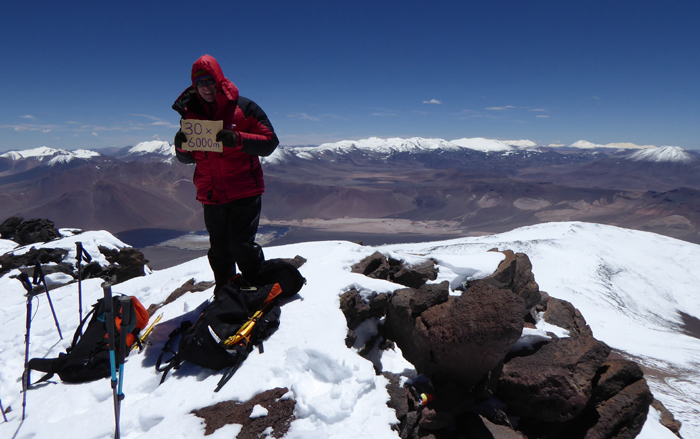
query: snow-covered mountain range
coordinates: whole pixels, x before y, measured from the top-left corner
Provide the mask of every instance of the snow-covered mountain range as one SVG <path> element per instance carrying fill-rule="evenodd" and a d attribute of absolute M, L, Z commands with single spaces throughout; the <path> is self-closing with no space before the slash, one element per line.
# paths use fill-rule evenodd
<path fill-rule="evenodd" d="M 74 151 L 70 151 L 62 149 L 54 149 L 46 147 L 17 151 L 11 151 L 1 154 L 0 158 L 5 158 L 13 161 L 28 160 L 35 160 L 40 162 L 44 162 L 47 166 L 52 166 L 58 164 L 68 163 L 74 160 L 88 160 L 95 157 L 101 157 L 100 153 L 93 151 L 80 149 Z"/>
<path fill-rule="evenodd" d="M 203 303 L 212 295 L 212 289 L 187 293 L 161 308 L 163 319 L 155 328 L 144 353 L 133 352 L 126 362 L 121 418 L 122 438 L 170 437 L 204 437 L 204 423 L 191 411 L 223 401 L 246 401 L 261 392 L 280 386 L 289 389 L 288 396 L 296 400 L 295 417 L 285 438 L 396 438 L 399 434 L 390 427 L 397 422 L 393 409 L 388 408 L 387 378 L 374 372 L 372 362 L 358 355 L 359 348 L 346 348 L 347 321 L 339 307 L 339 295 L 353 287 L 364 295 L 394 291 L 399 285 L 350 272 L 350 266 L 376 251 L 411 264 L 431 258 L 438 262 L 439 274 L 435 282 L 454 281 L 468 273 L 480 278 L 494 271 L 499 259 L 487 250 L 495 248 L 528 254 L 537 284 L 550 295 L 568 301 L 581 311 L 597 338 L 643 366 L 651 392 L 682 422 L 681 435 L 687 439 L 700 438 L 700 332 L 700 275 L 693 264 L 700 259 L 700 246 L 654 234 L 595 224 L 565 222 L 534 225 L 495 235 L 411 244 L 363 246 L 344 241 L 309 242 L 265 248 L 267 258 L 301 256 L 308 261 L 299 269 L 308 281 L 298 296 L 282 305 L 281 328 L 266 341 L 263 354 L 254 350 L 222 391 L 212 392 L 221 374 L 186 364 L 159 386 L 160 374 L 154 370 L 155 361 L 169 333 L 184 318 L 195 318 Z M 73 439 L 112 437 L 114 425 L 112 394 L 108 378 L 75 386 L 54 379 L 27 392 L 27 419 L 21 423 L 22 404 L 21 383 L 25 344 L 25 290 L 13 276 L 15 270 L 0 278 L 5 305 L 0 310 L 3 329 L 0 333 L 0 398 L 7 412 L 8 422 L 0 423 L 0 437 L 48 439 L 69 432 Z M 35 298 L 29 357 L 53 357 L 65 350 L 78 323 L 77 283 L 60 286 L 66 275 L 51 275 L 51 295 L 65 338 L 60 341 L 44 294 Z M 145 306 L 163 302 L 171 293 L 191 279 L 197 282 L 214 280 L 205 256 L 168 269 L 151 272 L 112 287 L 114 292 L 136 296 Z M 67 250 L 66 262 L 75 263 L 76 240 L 100 262 L 99 245 L 114 249 L 125 245 L 106 232 L 64 232 L 64 239 L 34 246 Z M 405 379 L 416 374 L 397 349 L 376 352 L 381 369 L 402 375 Z M 677 437 L 659 423 L 659 413 L 652 407 L 639 439 L 672 439 Z M 102 295 L 101 279 L 82 281 L 84 311 Z M 210 438 L 236 437 L 242 426 L 231 423 L 216 431 Z M 24 253 L 28 249 L 0 239 L 0 252 Z M 376 332 L 377 321 L 356 330 L 362 340 Z M 527 334 L 547 337 L 543 321 L 537 330 L 529 329 Z M 268 411 L 257 409 L 255 416 L 268 416 Z M 560 327 L 556 332 L 565 337 L 567 332 Z"/>
<path fill-rule="evenodd" d="M 449 140 L 430 138 L 371 138 L 353 141 L 349 140 L 308 147 L 281 146 L 271 157 L 263 159 L 269 163 L 277 163 L 290 153 L 300 157 L 310 157 L 329 152 L 340 153 L 351 153 L 357 151 L 380 154 L 439 152 L 465 149 L 491 153 L 499 153 L 517 150 L 530 150 L 537 151 L 554 149 L 558 147 L 540 146 L 529 140 L 501 140 L 481 138 L 465 138 Z M 587 150 L 605 149 L 609 151 L 638 151 L 621 157 L 636 160 L 675 162 L 685 163 L 697 159 L 697 155 L 678 147 L 669 146 L 657 147 L 650 145 L 639 146 L 631 143 L 612 143 L 603 145 L 581 140 L 566 147 Z M 21 160 L 37 160 L 49 166 L 69 162 L 75 159 L 88 159 L 105 155 L 97 151 L 81 150 L 70 151 L 45 147 L 16 151 L 11 151 L 0 154 L 0 159 Z M 134 146 L 117 150 L 108 155 L 128 161 L 146 156 L 151 157 L 162 156 L 170 161 L 174 156 L 174 147 L 166 141 L 154 140 L 142 142 Z"/>
<path fill-rule="evenodd" d="M 453 237 L 471 233 L 493 233 L 539 222 L 577 220 L 618 225 L 700 242 L 700 153 L 671 146 L 632 149 L 629 145 L 597 147 L 552 147 L 540 146 L 528 140 L 393 138 L 371 138 L 312 146 L 280 146 L 271 156 L 263 158 L 266 190 L 262 221 L 285 228 L 304 229 L 305 237 L 293 238 L 294 232 L 282 239 L 302 240 L 332 238 L 328 233 L 340 232 L 336 224 L 324 223 L 338 219 L 401 220 L 420 225 L 427 221 L 438 221 Z M 0 220 L 14 215 L 29 218 L 51 217 L 59 227 L 78 226 L 87 229 L 105 229 L 115 233 L 133 229 L 158 228 L 181 230 L 204 230 L 200 203 L 196 201 L 192 181 L 193 167 L 176 161 L 172 144 L 157 140 L 99 154 L 82 151 L 62 151 L 43 148 L 0 154 Z M 378 238 L 385 235 L 367 225 L 362 231 Z"/>

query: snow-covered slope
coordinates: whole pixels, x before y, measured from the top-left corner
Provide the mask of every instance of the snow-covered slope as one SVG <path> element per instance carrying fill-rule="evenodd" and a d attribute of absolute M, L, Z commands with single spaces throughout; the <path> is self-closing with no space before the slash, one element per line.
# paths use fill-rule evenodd
<path fill-rule="evenodd" d="M 464 138 L 453 140 L 450 142 L 462 147 L 485 152 L 500 151 L 509 151 L 514 149 L 518 146 L 510 143 L 492 139 L 478 138 Z"/>
<path fill-rule="evenodd" d="M 377 250 L 411 263 L 434 257 L 441 268 L 437 282 L 463 277 L 466 272 L 481 278 L 494 270 L 501 259 L 486 251 L 493 247 L 528 253 L 539 288 L 553 296 L 570 301 L 581 310 L 597 338 L 635 358 L 646 367 L 651 391 L 684 423 L 681 432 L 686 439 L 700 437 L 700 339 L 683 333 L 680 312 L 700 318 L 700 275 L 693 264 L 700 259 L 700 246 L 652 234 L 587 223 L 549 223 L 491 236 L 437 242 L 366 247 L 342 241 L 315 242 L 265 248 L 267 258 L 302 256 L 308 260 L 300 269 L 308 281 L 297 299 L 283 304 L 280 329 L 265 343 L 265 353 L 253 351 L 232 379 L 218 394 L 213 391 L 220 374 L 185 364 L 161 385 L 153 364 L 167 336 L 184 317 L 194 318 L 213 290 L 186 294 L 162 309 L 163 319 L 150 338 L 153 345 L 140 354 L 133 353 L 126 363 L 121 425 L 123 438 L 161 437 L 180 438 L 204 437 L 203 421 L 191 414 L 191 410 L 226 400 L 246 401 L 259 392 L 281 386 L 289 388 L 297 403 L 295 420 L 285 438 L 396 438 L 398 434 L 389 427 L 396 422 L 393 411 L 387 407 L 386 378 L 375 375 L 372 364 L 345 346 L 346 320 L 339 307 L 339 295 L 352 286 L 364 294 L 393 291 L 398 285 L 352 273 L 348 267 Z M 11 407 L 7 423 L 0 424 L 0 437 L 53 438 L 70 431 L 73 439 L 111 437 L 114 424 L 112 396 L 108 379 L 72 386 L 55 381 L 27 392 L 27 419 L 21 424 L 21 377 L 24 357 L 25 301 L 23 286 L 10 273 L 0 278 L 4 304 L 0 311 L 3 329 L 0 335 L 0 397 L 5 407 Z M 146 306 L 160 302 L 187 280 L 212 281 L 206 256 L 169 269 L 157 271 L 115 286 L 114 292 L 137 296 Z M 70 335 L 60 342 L 44 294 L 35 299 L 29 357 L 55 356 L 68 346 Z M 78 324 L 76 283 L 50 291 L 64 334 L 72 334 Z M 92 256 L 99 256 L 96 245 L 123 246 L 106 232 L 88 232 L 45 245 L 69 250 L 68 263 L 75 259 L 75 242 L 80 240 Z M 410 375 L 412 368 L 396 351 L 382 354 L 383 369 Z M 640 437 L 646 439 L 675 438 L 659 424 L 653 408 Z M 85 308 L 102 296 L 101 280 L 91 279 L 82 283 Z M 227 426 L 210 437 L 235 437 L 237 426 Z M 15 244 L 0 240 L 0 250 L 10 250 Z M 373 328 L 364 328 L 359 337 L 371 336 Z"/>

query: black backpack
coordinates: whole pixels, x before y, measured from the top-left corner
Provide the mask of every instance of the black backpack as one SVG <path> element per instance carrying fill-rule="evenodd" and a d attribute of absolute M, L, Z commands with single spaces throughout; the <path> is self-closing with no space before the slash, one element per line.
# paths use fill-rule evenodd
<path fill-rule="evenodd" d="M 203 367 L 216 370 L 226 369 L 215 391 L 221 390 L 256 345 L 262 352 L 262 342 L 275 332 L 280 324 L 281 309 L 277 303 L 279 299 L 289 298 L 298 293 L 306 282 L 295 265 L 285 259 L 271 259 L 263 262 L 257 276 L 245 278 L 254 287 L 242 288 L 232 282 L 216 292 L 214 297 L 206 306 L 194 324 L 189 321 L 183 321 L 180 326 L 170 333 L 156 364 L 156 370 L 163 373 L 161 384 L 171 369 L 178 369 L 184 361 Z M 245 329 L 247 324 L 249 331 L 243 336 L 235 337 L 241 328 Z M 176 352 L 169 347 L 180 336 Z M 164 354 L 171 354 L 170 359 L 163 361 Z"/>
<path fill-rule="evenodd" d="M 286 259 L 272 259 L 263 261 L 257 275 L 247 277 L 246 281 L 252 285 L 260 287 L 261 286 L 279 283 L 282 289 L 282 292 L 279 297 L 282 298 L 289 298 L 297 294 L 306 283 L 306 279 L 301 274 L 296 266 Z M 298 256 L 291 261 L 297 262 L 299 265 L 303 264 L 306 260 Z"/>
<path fill-rule="evenodd" d="M 79 383 L 91 381 L 111 376 L 107 330 L 105 323 L 104 301 L 102 297 L 93 305 L 92 309 L 84 318 L 76 330 L 71 344 L 64 353 L 60 353 L 57 358 L 33 358 L 27 364 L 27 368 L 47 373 L 37 382 L 42 382 L 51 378 L 54 374 L 58 374 L 62 381 L 72 383 Z M 138 343 L 138 334 L 147 324 L 149 319 L 148 313 L 141 303 L 135 297 L 131 297 L 131 318 L 129 323 L 127 339 L 127 356 L 134 343 Z M 114 316 L 121 320 L 121 307 L 118 295 L 112 298 Z M 120 345 L 120 324 L 115 324 L 115 348 L 118 352 Z M 85 323 L 89 318 L 90 320 L 83 333 L 83 328 Z"/>
<path fill-rule="evenodd" d="M 232 284 L 228 284 L 217 292 L 215 296 L 206 306 L 194 324 L 189 321 L 183 321 L 180 326 L 171 332 L 156 363 L 156 370 L 163 373 L 161 384 L 171 369 L 178 369 L 184 361 L 206 368 L 217 370 L 227 369 L 215 390 L 218 391 L 232 376 L 254 346 L 259 345 L 279 328 L 281 310 L 274 300 L 281 292 L 280 284 L 269 285 L 260 289 L 243 290 Z M 245 324 L 250 325 L 251 331 L 240 337 L 235 336 Z M 180 339 L 176 351 L 169 347 L 179 335 Z M 164 356 L 169 353 L 173 356 L 164 361 Z"/>

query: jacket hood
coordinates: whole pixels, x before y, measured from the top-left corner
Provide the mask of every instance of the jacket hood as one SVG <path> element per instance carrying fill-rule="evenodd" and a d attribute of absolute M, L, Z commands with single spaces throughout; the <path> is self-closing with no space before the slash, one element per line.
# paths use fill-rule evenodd
<path fill-rule="evenodd" d="M 228 100 L 237 101 L 239 96 L 239 92 L 236 86 L 229 80 L 225 78 L 217 60 L 213 57 L 209 55 L 204 55 L 195 61 L 192 67 L 191 78 L 193 87 L 195 87 L 194 80 L 195 72 L 202 69 L 208 72 L 215 79 L 217 86 L 217 91 L 224 94 Z"/>

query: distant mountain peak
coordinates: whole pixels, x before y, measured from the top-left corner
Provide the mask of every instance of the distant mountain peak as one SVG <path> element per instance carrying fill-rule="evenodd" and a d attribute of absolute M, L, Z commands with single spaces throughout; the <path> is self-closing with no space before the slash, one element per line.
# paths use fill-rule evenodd
<path fill-rule="evenodd" d="M 697 160 L 684 149 L 676 146 L 664 146 L 657 148 L 652 148 L 638 151 L 628 156 L 628 158 L 634 161 L 665 162 L 678 163 L 687 164 Z"/>
<path fill-rule="evenodd" d="M 68 163 L 75 159 L 81 159 L 86 160 L 91 158 L 101 156 L 98 152 L 82 149 L 71 151 L 60 149 L 55 149 L 44 146 L 43 147 L 18 151 L 10 151 L 0 155 L 0 157 L 8 158 L 17 161 L 27 159 L 33 159 L 43 163 L 46 159 L 46 164 L 50 166 L 61 163 Z"/>
<path fill-rule="evenodd" d="M 170 157 L 175 155 L 174 149 L 172 145 L 166 141 L 156 140 L 148 141 L 142 142 L 133 147 L 128 150 L 127 154 L 132 155 L 136 155 L 155 154 L 162 155 Z"/>

